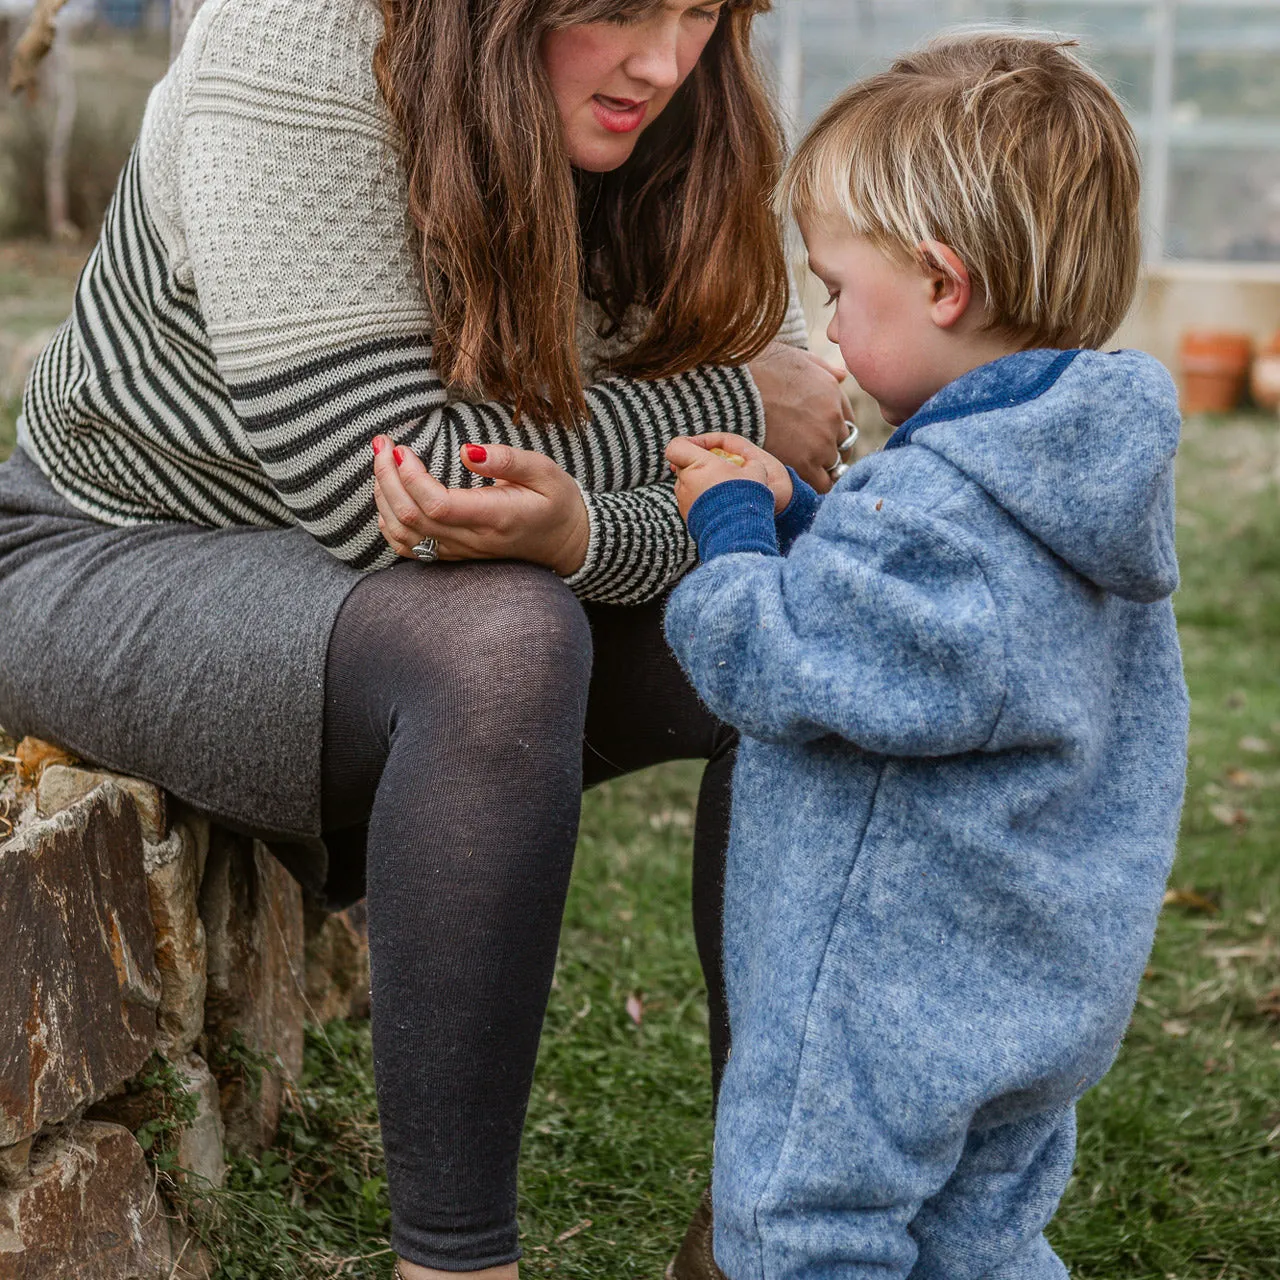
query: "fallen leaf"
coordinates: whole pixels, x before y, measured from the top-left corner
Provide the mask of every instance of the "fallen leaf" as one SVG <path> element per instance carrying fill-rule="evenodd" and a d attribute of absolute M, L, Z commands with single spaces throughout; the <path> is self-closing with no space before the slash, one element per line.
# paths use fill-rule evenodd
<path fill-rule="evenodd" d="M 1245 911 L 1245 918 L 1247 922 L 1258 927 L 1265 927 L 1267 920 L 1265 913 L 1260 910 L 1254 909 Z"/>
<path fill-rule="evenodd" d="M 1231 787 L 1242 788 L 1255 788 L 1261 785 L 1261 779 L 1258 774 L 1249 770 L 1233 766 L 1226 771 L 1225 778 Z"/>
<path fill-rule="evenodd" d="M 574 1237 L 593 1226 L 593 1220 L 588 1218 L 581 1221 L 572 1227 L 561 1233 L 555 1239 L 554 1243 L 558 1245 L 563 1243 Z"/>
<path fill-rule="evenodd" d="M 53 764 L 74 765 L 78 762 L 77 757 L 59 747 L 35 737 L 28 736 L 19 743 L 14 754 L 20 783 L 25 787 L 34 787 L 47 767 Z"/>
<path fill-rule="evenodd" d="M 1164 895 L 1163 902 L 1164 906 L 1179 906 L 1191 911 L 1214 915 L 1220 910 L 1216 898 L 1193 889 L 1168 889 Z"/>
<path fill-rule="evenodd" d="M 1187 1036 L 1190 1031 L 1190 1026 L 1186 1022 L 1174 1019 L 1162 1021 L 1162 1030 L 1168 1035 L 1172 1037 L 1179 1038 Z"/>
<path fill-rule="evenodd" d="M 1210 806 L 1209 812 L 1216 820 L 1226 826 L 1242 828 L 1249 824 L 1250 818 L 1246 811 L 1238 807 L 1225 804 L 1217 804 Z"/>
<path fill-rule="evenodd" d="M 627 997 L 625 1005 L 626 1011 L 633 1023 L 637 1026 L 641 1025 L 644 1012 L 644 1006 L 641 997 L 633 993 Z"/>
<path fill-rule="evenodd" d="M 1259 1015 L 1272 1020 L 1280 1021 L 1280 986 L 1259 997 L 1256 1007 Z"/>
<path fill-rule="evenodd" d="M 1264 754 L 1270 752 L 1272 748 L 1270 741 L 1254 736 L 1246 736 L 1239 739 L 1238 746 L 1240 750 L 1254 754 Z"/>

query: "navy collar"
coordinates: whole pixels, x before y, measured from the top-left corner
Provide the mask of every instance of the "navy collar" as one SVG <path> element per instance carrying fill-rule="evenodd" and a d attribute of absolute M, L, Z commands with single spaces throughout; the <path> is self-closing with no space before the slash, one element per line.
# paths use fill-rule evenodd
<path fill-rule="evenodd" d="M 1053 386 L 1080 352 L 1079 349 L 1063 350 L 1038 348 L 1005 356 L 974 369 L 943 387 L 910 418 L 898 427 L 883 447 L 887 450 L 907 445 L 917 429 L 940 422 L 959 419 L 981 413 L 1011 408 L 1041 396 Z"/>

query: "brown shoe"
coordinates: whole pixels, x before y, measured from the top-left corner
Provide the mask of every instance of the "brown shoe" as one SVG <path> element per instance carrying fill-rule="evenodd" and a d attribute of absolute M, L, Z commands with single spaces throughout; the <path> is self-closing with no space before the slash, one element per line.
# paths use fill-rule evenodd
<path fill-rule="evenodd" d="M 712 1249 L 713 1233 L 713 1220 L 711 1190 L 707 1188 L 700 1199 L 679 1250 L 665 1271 L 665 1280 L 729 1280 L 715 1263 Z"/>

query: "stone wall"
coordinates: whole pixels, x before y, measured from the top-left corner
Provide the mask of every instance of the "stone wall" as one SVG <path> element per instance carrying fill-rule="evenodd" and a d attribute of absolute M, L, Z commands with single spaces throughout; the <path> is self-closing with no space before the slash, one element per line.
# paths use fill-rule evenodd
<path fill-rule="evenodd" d="M 183 1212 L 199 1212 L 225 1180 L 228 1157 L 269 1146 L 302 1064 L 304 1022 L 368 1013 L 368 964 L 361 916 L 307 913 L 298 886 L 260 842 L 220 829 L 148 784 L 86 768 L 57 749 L 29 738 L 17 744 L 0 737 L 0 936 L 6 952 L 0 971 L 0 1280 L 169 1280 L 210 1274 L 210 1260 L 191 1239 Z M 163 1154 L 166 1177 L 159 1182 L 135 1135 L 144 1130 L 150 1150 Z"/>

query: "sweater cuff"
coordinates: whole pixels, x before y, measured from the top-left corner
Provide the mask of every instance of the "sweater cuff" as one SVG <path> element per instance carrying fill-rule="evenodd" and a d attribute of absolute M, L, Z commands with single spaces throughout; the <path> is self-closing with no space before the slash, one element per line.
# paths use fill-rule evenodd
<path fill-rule="evenodd" d="M 784 555 L 788 554 L 796 539 L 810 528 L 822 499 L 815 490 L 798 476 L 792 468 L 787 467 L 794 488 L 791 501 L 776 518 L 776 532 L 780 551 Z"/>
<path fill-rule="evenodd" d="M 695 500 L 688 514 L 689 529 L 697 543 L 701 561 L 706 562 L 718 556 L 738 552 L 754 552 L 770 556 L 779 556 L 779 549 L 774 520 L 774 496 L 766 484 L 753 480 L 742 479 L 723 482 L 706 491 Z"/>

